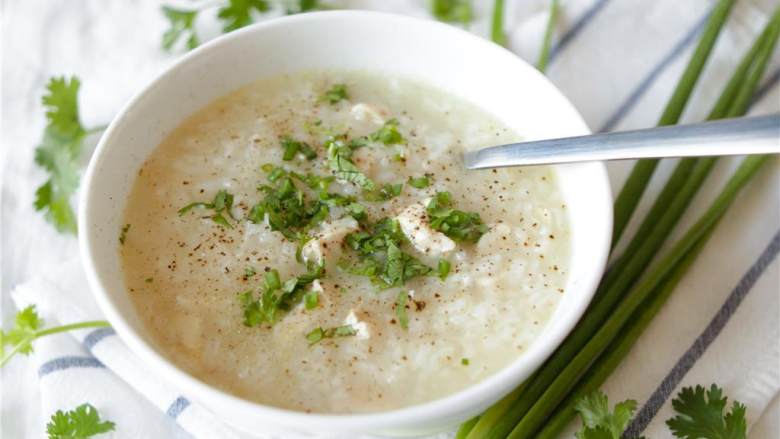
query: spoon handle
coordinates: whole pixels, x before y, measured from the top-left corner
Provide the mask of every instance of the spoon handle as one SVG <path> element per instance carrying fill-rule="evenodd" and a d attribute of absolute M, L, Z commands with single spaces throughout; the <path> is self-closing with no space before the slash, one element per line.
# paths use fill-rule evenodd
<path fill-rule="evenodd" d="M 464 160 L 467 169 L 477 169 L 527 165 L 534 165 L 594 161 L 652 158 L 760 154 L 780 153 L 780 114 L 765 116 L 740 118 L 686 125 L 669 126 L 638 130 L 508 144 L 465 153 Z"/>

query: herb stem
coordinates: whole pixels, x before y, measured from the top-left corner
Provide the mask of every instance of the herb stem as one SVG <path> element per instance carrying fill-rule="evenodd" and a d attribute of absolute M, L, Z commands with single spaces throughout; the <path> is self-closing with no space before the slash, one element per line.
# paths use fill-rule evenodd
<path fill-rule="evenodd" d="M 110 326 L 109 322 L 101 320 L 95 321 L 88 321 L 54 327 L 36 331 L 21 341 L 13 347 L 6 356 L 0 359 L 0 369 L 16 354 L 32 342 L 41 337 L 73 330 L 94 327 L 106 327 Z"/>
<path fill-rule="evenodd" d="M 545 73 L 549 60 L 553 34 L 557 19 L 559 7 L 559 0 L 551 0 L 549 14 L 542 45 L 537 62 L 537 67 L 541 72 Z"/>
<path fill-rule="evenodd" d="M 710 54 L 717 38 L 736 0 L 720 0 L 710 16 L 698 45 L 691 59 L 675 89 L 658 123 L 659 126 L 672 125 L 678 122 L 695 85 Z M 614 208 L 613 248 L 619 241 L 649 182 L 659 162 L 658 159 L 643 159 L 636 163 L 616 200 Z"/>
<path fill-rule="evenodd" d="M 505 4 L 504 0 L 495 0 L 494 5 L 491 26 L 491 40 L 494 42 L 503 46 L 506 44 L 506 36 L 504 30 L 504 16 Z"/>

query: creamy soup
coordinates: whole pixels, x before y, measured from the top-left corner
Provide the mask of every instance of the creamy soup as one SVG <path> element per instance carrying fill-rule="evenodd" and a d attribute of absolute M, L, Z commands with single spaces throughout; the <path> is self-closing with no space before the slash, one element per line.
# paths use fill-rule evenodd
<path fill-rule="evenodd" d="M 543 330 L 565 290 L 569 250 L 569 219 L 551 167 L 464 171 L 461 156 L 463 150 L 519 140 L 520 136 L 483 110 L 428 85 L 410 79 L 366 72 L 310 72 L 261 80 L 213 102 L 187 119 L 157 147 L 140 169 L 128 200 L 120 242 L 127 289 L 159 351 L 199 379 L 236 395 L 265 404 L 307 412 L 352 413 L 393 409 L 441 398 L 484 379 L 518 358 Z"/>

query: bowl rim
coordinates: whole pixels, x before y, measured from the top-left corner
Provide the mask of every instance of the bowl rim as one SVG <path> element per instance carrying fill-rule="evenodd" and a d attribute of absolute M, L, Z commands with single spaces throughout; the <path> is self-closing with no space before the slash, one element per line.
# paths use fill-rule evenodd
<path fill-rule="evenodd" d="M 467 411 L 493 403 L 519 385 L 521 375 L 529 368 L 533 372 L 553 353 L 584 313 L 591 300 L 606 265 L 611 239 L 612 211 L 607 212 L 603 245 L 590 254 L 597 268 L 584 280 L 577 293 L 583 296 L 576 305 L 575 318 L 565 323 L 560 331 L 550 335 L 536 354 L 537 358 L 523 366 L 519 361 L 530 352 L 524 352 L 498 371 L 460 390 L 431 401 L 389 410 L 364 413 L 308 413 L 267 405 L 240 397 L 198 379 L 164 356 L 131 327 L 108 293 L 95 264 L 92 248 L 95 244 L 88 229 L 94 178 L 101 158 L 112 143 L 116 130 L 150 94 L 156 93 L 160 84 L 195 60 L 248 35 L 276 27 L 334 18 L 394 20 L 400 24 L 424 24 L 439 31 L 445 29 L 450 32 L 460 33 L 481 41 L 486 50 L 499 51 L 514 58 L 518 66 L 548 85 L 550 94 L 557 94 L 582 126 L 584 131 L 589 131 L 578 111 L 556 86 L 535 68 L 507 49 L 463 29 L 436 21 L 398 14 L 361 10 L 318 11 L 266 20 L 220 36 L 185 54 L 166 68 L 132 97 L 112 120 L 96 147 L 83 178 L 78 210 L 79 246 L 81 259 L 90 288 L 102 312 L 123 341 L 160 376 L 169 379 L 177 390 L 198 402 L 209 400 L 202 405 L 210 409 L 213 403 L 241 408 L 241 412 L 252 411 L 259 416 L 275 419 L 282 425 L 306 425 L 327 428 L 368 431 L 406 426 L 446 417 L 465 416 Z M 605 165 L 600 162 L 591 163 L 599 175 L 601 189 L 611 204 L 611 191 Z"/>

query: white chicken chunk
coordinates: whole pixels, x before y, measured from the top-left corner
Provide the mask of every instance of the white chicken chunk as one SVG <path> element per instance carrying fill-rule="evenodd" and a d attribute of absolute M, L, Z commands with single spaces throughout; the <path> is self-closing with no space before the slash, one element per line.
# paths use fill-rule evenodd
<path fill-rule="evenodd" d="M 431 198 L 410 205 L 403 210 L 397 217 L 401 230 L 407 237 L 418 251 L 427 255 L 437 257 L 447 253 L 455 249 L 455 242 L 444 234 L 435 230 L 430 226 L 426 208 Z"/>
<path fill-rule="evenodd" d="M 370 337 L 369 325 L 366 321 L 360 320 L 354 310 L 350 310 L 349 315 L 344 319 L 344 324 L 352 327 L 356 332 L 356 337 L 362 339 L 366 339 Z"/>
<path fill-rule="evenodd" d="M 350 111 L 353 118 L 356 120 L 361 122 L 366 121 L 370 121 L 377 125 L 383 125 L 386 119 L 385 114 L 386 112 L 379 108 L 365 103 L 358 103 L 353 106 Z"/>
<path fill-rule="evenodd" d="M 346 235 L 358 230 L 359 226 L 357 222 L 354 218 L 347 216 L 331 222 L 325 222 L 321 224 L 319 232 L 316 233 L 315 237 L 304 245 L 301 251 L 301 255 L 305 262 L 312 262 L 316 264 L 322 264 L 327 260 L 335 259 L 332 256 L 341 251 L 341 246 Z"/>

